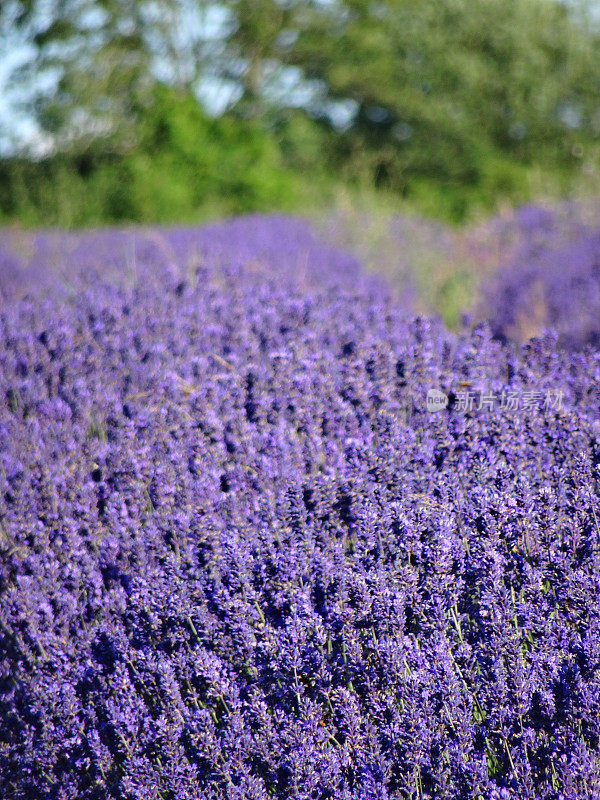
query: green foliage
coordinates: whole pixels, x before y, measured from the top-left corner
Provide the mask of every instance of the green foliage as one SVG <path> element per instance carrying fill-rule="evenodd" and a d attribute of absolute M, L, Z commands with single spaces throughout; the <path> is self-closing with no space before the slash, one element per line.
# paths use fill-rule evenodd
<path fill-rule="evenodd" d="M 194 99 L 188 95 L 159 87 L 136 132 L 138 145 L 127 154 L 106 153 L 101 142 L 75 153 L 60 153 L 38 162 L 21 159 L 0 160 L 0 184 L 5 188 L 0 197 L 0 219 L 17 219 L 28 225 L 58 225 L 69 227 L 105 222 L 153 221 L 172 222 L 276 208 L 292 210 L 314 198 L 315 187 L 285 167 L 276 140 L 263 130 L 259 122 L 228 117 L 213 119 L 206 117 Z"/>
<path fill-rule="evenodd" d="M 354 123 L 334 144 L 335 163 L 349 177 L 365 178 L 407 196 L 432 183 L 452 194 L 481 196 L 484 200 L 497 193 L 516 198 L 523 190 L 522 168 L 542 162 L 557 170 L 576 171 L 579 148 L 597 139 L 600 120 L 600 50 L 597 35 L 577 25 L 562 4 L 548 0 L 435 0 L 426 4 L 418 0 L 348 0 L 315 8 L 299 30 L 296 42 L 280 53 L 284 63 L 301 66 L 308 77 L 322 81 L 332 99 L 350 98 L 358 105 Z"/>
<path fill-rule="evenodd" d="M 150 3 L 137 0 L 22 0 L 18 5 L 20 12 L 14 20 L 15 29 L 25 33 L 34 55 L 17 68 L 12 80 L 36 82 L 43 75 L 57 75 L 56 86 L 48 81 L 49 90 L 38 92 L 32 109 L 40 129 L 51 135 L 60 149 L 85 150 L 96 138 L 101 137 L 107 150 L 124 150 L 132 144 L 135 127 L 150 100 L 155 82 L 151 74 L 152 61 L 155 54 L 150 43 L 159 40 L 168 42 L 168 26 L 178 5 L 178 0 L 160 0 L 160 14 L 150 14 Z"/>
<path fill-rule="evenodd" d="M 18 219 L 28 224 L 80 225 L 113 221 L 172 221 L 266 209 L 297 210 L 327 202 L 342 184 L 353 194 L 379 192 L 431 216 L 457 222 L 504 202 L 521 203 L 540 193 L 566 194 L 585 184 L 590 192 L 598 189 L 597 159 L 600 142 L 600 46 L 598 31 L 582 11 L 580 20 L 565 3 L 554 0 L 285 0 L 99 0 L 22 0 L 13 24 L 28 32 L 36 54 L 24 69 L 40 75 L 51 68 L 60 70 L 57 91 L 37 98 L 33 111 L 42 130 L 53 135 L 54 154 L 38 162 L 25 153 L 0 161 L 0 219 Z M 215 120 L 202 112 L 193 94 L 199 77 L 236 85 L 240 96 L 227 113 Z M 200 17 L 218 5 L 230 21 L 217 36 L 185 36 L 192 6 Z M 305 91 L 304 102 L 275 87 L 291 74 Z M 158 56 L 171 67 L 170 89 L 161 84 L 152 68 Z M 355 115 L 336 127 L 333 109 L 340 102 L 353 104 Z"/>

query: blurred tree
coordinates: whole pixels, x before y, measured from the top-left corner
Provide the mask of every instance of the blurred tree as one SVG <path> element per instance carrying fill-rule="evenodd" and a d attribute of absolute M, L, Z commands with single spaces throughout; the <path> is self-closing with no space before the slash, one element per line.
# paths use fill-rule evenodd
<path fill-rule="evenodd" d="M 68 141 L 84 136 L 112 135 L 114 140 L 126 144 L 131 126 L 147 106 L 157 79 L 193 91 L 202 78 L 238 84 L 234 102 L 238 115 L 261 116 L 272 106 L 303 105 L 312 114 L 337 125 L 330 112 L 335 101 L 345 102 L 355 113 L 346 120 L 347 135 L 340 139 L 340 154 L 352 160 L 364 153 L 365 167 L 376 182 L 402 186 L 403 174 L 415 172 L 468 181 L 474 178 L 479 158 L 495 148 L 525 162 L 549 150 L 552 157 L 567 157 L 580 136 L 597 135 L 600 124 L 600 51 L 598 35 L 578 22 L 565 3 L 548 0 L 306 0 L 106 0 L 23 0 L 7 4 L 17 8 L 16 25 L 29 28 L 37 52 L 28 70 L 54 69 L 58 77 L 58 90 L 37 103 L 36 113 L 43 128 Z M 219 13 L 222 25 L 216 34 L 209 31 Z"/>
<path fill-rule="evenodd" d="M 256 94 L 260 65 L 277 63 L 301 68 L 304 76 L 324 88 L 320 98 L 320 114 L 326 118 L 331 100 L 353 101 L 356 111 L 346 132 L 338 138 L 336 151 L 340 165 L 355 174 L 365 173 L 377 184 L 403 191 L 411 175 L 451 182 L 477 183 L 488 168 L 493 173 L 500 153 L 523 164 L 548 158 L 551 163 L 575 161 L 581 142 L 597 137 L 600 124 L 600 41 L 592 26 L 584 27 L 565 4 L 551 0 L 383 0 L 332 0 L 328 2 L 306 0 L 240 0 L 232 3 L 240 23 L 230 40 L 244 53 L 250 53 L 246 78 L 247 93 Z"/>
<path fill-rule="evenodd" d="M 291 210 L 303 204 L 314 206 L 317 194 L 321 195 L 318 174 L 314 169 L 308 179 L 286 166 L 277 142 L 263 130 L 259 120 L 241 120 L 228 116 L 209 118 L 192 96 L 175 88 L 156 86 L 147 111 L 134 130 L 137 146 L 126 154 L 97 147 L 57 153 L 36 161 L 25 157 L 0 160 L 0 222 L 16 218 L 29 225 L 56 225 L 71 227 L 98 223 L 147 222 L 176 222 L 276 208 Z"/>
<path fill-rule="evenodd" d="M 1 13 L 11 15 L 15 28 L 25 33 L 27 42 L 33 46 L 33 55 L 16 69 L 12 79 L 31 82 L 41 75 L 53 75 L 55 80 L 46 81 L 36 96 L 32 110 L 41 129 L 52 136 L 57 149 L 80 149 L 99 139 L 105 148 L 126 149 L 134 144 L 133 130 L 150 101 L 156 81 L 151 65 L 158 52 L 167 52 L 171 43 L 170 29 L 177 26 L 178 0 L 158 0 L 151 2 L 136 0 L 22 0 L 17 3 L 9 3 Z"/>
<path fill-rule="evenodd" d="M 448 217 L 460 218 L 472 204 L 492 205 L 498 196 L 523 201 L 528 195 L 528 170 L 547 171 L 567 180 L 596 147 L 600 133 L 600 41 L 598 26 L 582 0 L 416 0 L 101 0 L 7 0 L 0 5 L 0 31 L 13 28 L 31 45 L 31 57 L 15 69 L 15 76 L 39 87 L 27 95 L 41 131 L 50 138 L 55 153 L 73 156 L 73 169 L 85 178 L 86 164 L 109 153 L 124 157 L 147 150 L 145 120 L 151 120 L 161 85 L 169 85 L 193 104 L 198 98 L 214 116 L 224 116 L 225 124 L 210 135 L 228 137 L 236 128 L 242 135 L 233 148 L 239 156 L 251 121 L 254 138 L 259 127 L 282 158 L 278 168 L 325 173 L 362 186 L 381 188 L 416 199 L 426 209 L 429 200 Z M 204 118 L 197 130 L 181 118 L 182 126 L 173 146 L 183 171 L 192 148 L 211 149 Z M 140 203 L 131 201 L 126 214 L 133 216 Z M 252 160 L 240 159 L 235 169 L 248 168 Z M 172 160 L 170 174 L 184 174 Z M 220 169 L 229 170 L 227 153 Z M 249 172 L 260 185 L 260 174 Z M 183 131 L 190 139 L 183 147 Z"/>

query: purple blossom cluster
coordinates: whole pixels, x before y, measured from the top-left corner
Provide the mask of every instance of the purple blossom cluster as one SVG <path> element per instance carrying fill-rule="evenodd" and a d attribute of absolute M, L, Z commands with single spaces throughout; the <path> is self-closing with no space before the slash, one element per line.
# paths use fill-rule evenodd
<path fill-rule="evenodd" d="M 496 222 L 496 238 L 503 254 L 498 269 L 482 283 L 480 315 L 489 319 L 495 336 L 523 341 L 549 328 L 558 332 L 559 346 L 578 351 L 588 345 L 600 347 L 600 230 L 597 224 L 591 224 L 577 209 L 567 206 L 556 210 L 524 206 L 510 223 L 502 225 Z"/>
<path fill-rule="evenodd" d="M 363 274 L 352 257 L 321 245 L 304 224 L 277 218 L 252 218 L 196 230 L 129 232 L 38 236 L 27 262 L 2 272 L 0 311 L 0 796 L 12 800 L 394 800 L 398 799 L 565 800 L 600 796 L 600 352 L 562 353 L 550 334 L 519 347 L 497 341 L 484 324 L 456 337 L 434 320 L 408 316 L 382 282 Z M 561 405 L 508 412 L 457 409 L 457 396 L 467 387 L 474 392 L 561 393 Z M 425 398 L 432 387 L 446 394 L 449 405 L 433 414 Z"/>

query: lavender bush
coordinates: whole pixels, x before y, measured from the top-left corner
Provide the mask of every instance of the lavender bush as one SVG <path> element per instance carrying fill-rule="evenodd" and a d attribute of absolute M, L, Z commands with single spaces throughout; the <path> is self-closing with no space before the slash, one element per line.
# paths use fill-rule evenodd
<path fill-rule="evenodd" d="M 432 320 L 408 316 L 383 282 L 364 274 L 351 257 L 321 245 L 301 222 L 256 217 L 196 231 L 110 232 L 68 236 L 39 235 L 24 267 L 14 262 L 0 308 L 0 794 L 14 800 L 192 800 L 458 798 L 561 799 L 600 797 L 600 354 L 589 349 L 567 357 L 549 334 L 520 348 L 494 340 L 485 325 L 457 337 Z M 483 398 L 504 391 L 529 400 L 517 410 L 490 408 Z M 448 408 L 428 413 L 425 394 L 434 387 L 447 393 Z M 547 404 L 546 392 L 561 393 L 561 403 Z M 477 401 L 462 411 L 465 391 Z"/>
<path fill-rule="evenodd" d="M 521 342 L 551 329 L 559 333 L 559 347 L 579 350 L 587 344 L 597 347 L 600 340 L 600 228 L 600 202 L 570 201 L 545 207 L 531 206 L 504 212 L 483 223 L 456 230 L 429 221 L 391 213 L 344 210 L 314 222 L 329 241 L 351 249 L 370 270 L 384 275 L 399 291 L 403 306 L 419 314 L 438 314 L 453 330 L 459 330 L 465 309 L 476 319 L 491 321 L 494 336 Z"/>
<path fill-rule="evenodd" d="M 560 346 L 572 350 L 580 349 L 589 344 L 597 348 L 600 343 L 600 234 L 597 211 L 594 222 L 578 205 L 567 205 L 554 209 L 525 207 L 509 222 L 502 224 L 498 221 L 492 226 L 492 235 L 499 245 L 502 256 L 498 261 L 498 269 L 482 283 L 479 315 L 490 319 L 494 335 L 523 341 L 549 328 L 558 332 Z"/>

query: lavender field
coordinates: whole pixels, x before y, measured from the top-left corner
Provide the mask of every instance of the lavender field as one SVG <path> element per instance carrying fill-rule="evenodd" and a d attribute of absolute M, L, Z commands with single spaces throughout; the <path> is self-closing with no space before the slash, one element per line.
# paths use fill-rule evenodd
<path fill-rule="evenodd" d="M 566 206 L 555 210 L 529 207 L 461 234 L 397 218 L 360 248 L 363 226 L 317 225 L 286 217 L 248 217 L 195 229 L 106 230 L 78 233 L 0 231 L 0 797 L 10 800 L 393 800 L 399 799 L 562 800 L 600 797 L 600 236 L 592 214 Z"/>

